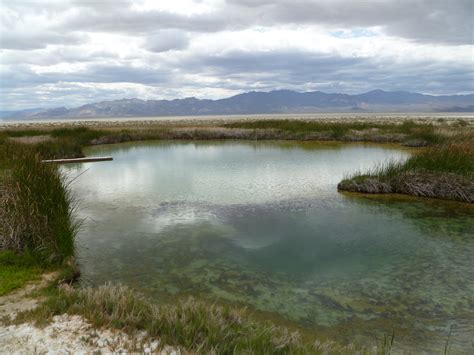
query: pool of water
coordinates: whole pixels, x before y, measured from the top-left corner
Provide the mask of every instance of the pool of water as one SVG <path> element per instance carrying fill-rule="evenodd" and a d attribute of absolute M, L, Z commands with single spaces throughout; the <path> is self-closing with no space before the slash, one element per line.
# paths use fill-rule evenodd
<path fill-rule="evenodd" d="M 88 155 L 113 155 L 114 161 L 65 167 L 70 178 L 76 178 L 71 186 L 79 204 L 77 214 L 84 222 L 78 237 L 78 257 L 81 267 L 83 284 L 99 284 L 110 280 L 127 284 L 157 299 L 192 296 L 247 305 L 260 316 L 294 324 L 309 332 L 341 341 L 381 342 L 384 335 L 395 333 L 396 347 L 420 351 L 443 350 L 447 338 L 453 351 L 471 351 L 474 332 L 474 209 L 466 204 L 398 196 L 371 198 L 338 193 L 336 186 L 344 175 L 394 159 L 405 159 L 410 152 L 392 147 L 357 144 L 276 142 L 151 142 L 102 146 L 89 149 Z"/>

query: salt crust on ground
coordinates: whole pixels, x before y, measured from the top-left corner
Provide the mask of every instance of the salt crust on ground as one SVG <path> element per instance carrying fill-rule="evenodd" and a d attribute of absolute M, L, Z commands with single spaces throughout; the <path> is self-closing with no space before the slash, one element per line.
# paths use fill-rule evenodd
<path fill-rule="evenodd" d="M 123 332 L 106 329 L 96 329 L 80 316 L 66 315 L 55 316 L 50 324 L 42 328 L 37 327 L 29 323 L 19 324 L 21 325 L 0 326 L 0 352 L 11 354 L 72 354 L 109 353 L 129 353 L 135 351 L 146 353 L 173 354 L 181 353 L 175 349 L 168 347 L 158 351 L 159 341 L 150 341 L 146 339 L 146 333 L 141 333 L 132 338 Z"/>

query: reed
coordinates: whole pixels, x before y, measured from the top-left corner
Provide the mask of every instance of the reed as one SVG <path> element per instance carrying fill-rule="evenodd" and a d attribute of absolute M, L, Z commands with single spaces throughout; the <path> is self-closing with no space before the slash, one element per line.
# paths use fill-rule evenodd
<path fill-rule="evenodd" d="M 440 145 L 431 147 L 409 158 L 400 168 L 406 171 L 425 171 L 432 172 L 451 173 L 469 178 L 473 178 L 474 172 L 474 142 L 466 142 L 462 143 L 453 143 Z"/>
<path fill-rule="evenodd" d="M 474 143 L 470 142 L 464 143 L 456 143 L 444 144 L 430 147 L 412 156 L 405 161 L 390 161 L 365 172 L 359 172 L 349 178 L 354 178 L 358 176 L 367 176 L 376 177 L 382 179 L 387 179 L 404 172 L 441 173 L 451 173 L 469 178 L 473 178 L 474 174 Z"/>
<path fill-rule="evenodd" d="M 1 201 L 0 208 L 0 250 L 8 250 L 20 253 L 32 253 L 40 260 L 50 263 L 62 261 L 66 257 L 74 254 L 74 242 L 77 226 L 72 220 L 72 202 L 68 187 L 56 165 L 40 163 L 43 157 L 36 147 L 10 142 L 6 142 L 0 146 L 0 160 L 3 164 L 0 197 Z"/>

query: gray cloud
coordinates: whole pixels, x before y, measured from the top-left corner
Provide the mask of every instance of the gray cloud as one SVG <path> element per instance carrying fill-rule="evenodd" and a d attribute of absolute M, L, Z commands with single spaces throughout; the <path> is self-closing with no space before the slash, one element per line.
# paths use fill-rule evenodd
<path fill-rule="evenodd" d="M 380 26 L 389 34 L 422 42 L 460 44 L 473 44 L 473 0 L 457 0 L 453 1 L 437 0 L 388 0 L 348 1 L 344 0 L 322 1 L 300 0 L 258 0 L 254 1 L 240 0 L 229 0 L 212 12 L 190 16 L 154 10 L 146 12 L 132 10 L 130 1 L 124 2 L 117 6 L 112 6 L 107 2 L 77 2 L 81 10 L 65 18 L 58 28 L 68 28 L 74 30 L 130 32 L 143 33 L 160 29 L 176 29 L 195 32 L 215 32 L 227 29 L 243 29 L 253 26 L 276 26 L 286 24 L 312 24 L 346 28 Z"/>
<path fill-rule="evenodd" d="M 74 33 L 69 33 L 65 34 L 53 31 L 39 31 L 17 32 L 10 32 L 2 30 L 0 34 L 0 48 L 3 49 L 26 50 L 39 49 L 47 47 L 49 45 L 61 44 L 76 45 L 85 42 L 85 36 Z"/>
<path fill-rule="evenodd" d="M 265 0 L 248 1 L 244 0 L 229 0 L 229 3 L 237 8 L 244 9 L 251 7 L 254 14 L 263 24 L 300 23 L 324 24 L 341 27 L 364 27 L 381 26 L 389 34 L 424 42 L 462 44 L 472 44 L 474 34 L 473 30 L 474 4 L 472 0 L 457 0 L 453 1 L 437 0 L 385 0 L 353 1 L 335 0 L 331 1 L 287 0 L 277 0 L 273 1 Z"/>
<path fill-rule="evenodd" d="M 145 95 L 159 99 L 194 95 L 205 98 L 208 92 L 235 93 L 251 90 L 291 89 L 357 93 L 377 88 L 388 90 L 406 90 L 441 94 L 474 92 L 474 66 L 466 60 L 465 52 L 473 49 L 473 2 L 469 0 L 444 1 L 440 0 L 369 0 L 365 1 L 255 0 L 229 0 L 206 12 L 191 14 L 153 10 L 138 10 L 131 1 L 77 1 L 2 2 L 0 6 L 0 53 L 0 105 L 8 108 L 67 105 L 72 106 L 98 100 Z M 293 43 L 271 46 L 247 44 L 250 40 L 233 43 L 215 44 L 198 41 L 211 35 L 218 39 L 219 33 L 262 28 L 267 31 L 289 28 L 303 33 L 310 32 L 313 25 L 337 36 L 338 30 L 368 32 L 373 31 L 398 38 L 396 43 L 410 43 L 414 51 L 402 59 L 396 58 L 397 48 L 393 49 L 394 56 L 373 54 L 362 51 L 354 53 L 339 46 L 334 50 L 308 44 L 308 48 Z M 439 58 L 434 54 L 440 47 L 443 55 Z M 384 39 L 374 35 L 374 43 Z M 106 41 L 111 38 L 116 41 L 112 46 Z M 352 43 L 351 35 L 344 40 Z"/>
<path fill-rule="evenodd" d="M 119 58 L 116 54 L 102 50 L 103 51 L 88 51 L 78 47 L 69 46 L 65 47 L 60 47 L 48 48 L 47 50 L 41 49 L 33 50 L 29 50 L 26 56 L 24 50 L 3 50 L 1 58 L 1 64 L 6 65 L 30 64 L 40 66 L 49 66 L 64 63 L 68 63 L 72 64 L 76 63 L 99 62 L 104 62 Z"/>
<path fill-rule="evenodd" d="M 158 53 L 167 51 L 172 50 L 178 50 L 183 49 L 187 47 L 189 43 L 189 39 L 187 35 L 183 31 L 173 30 L 162 30 L 152 35 L 147 38 L 145 48 L 150 51 Z"/>
<path fill-rule="evenodd" d="M 191 16 L 187 16 L 168 12 L 152 10 L 145 12 L 135 11 L 129 8 L 121 6 L 113 7 L 109 11 L 103 12 L 102 7 L 96 8 L 95 3 L 91 3 L 95 6 L 88 6 L 64 19 L 62 23 L 55 25 L 57 29 L 83 30 L 100 32 L 135 33 L 144 34 L 162 29 L 175 29 L 193 32 L 217 32 L 233 26 L 233 21 L 229 21 L 229 15 L 224 15 L 220 12 Z M 238 27 L 245 28 L 248 24 Z"/>
<path fill-rule="evenodd" d="M 0 72 L 3 88 L 16 88 L 41 84 L 72 83 L 136 83 L 150 85 L 164 84 L 170 80 L 170 71 L 163 68 L 134 68 L 133 66 L 117 64 L 91 64 L 80 70 L 70 73 L 44 73 L 40 74 L 33 71 L 26 65 L 15 66 L 4 69 Z"/>
<path fill-rule="evenodd" d="M 267 90 L 286 88 L 301 91 L 307 90 L 340 91 L 350 93 L 358 93 L 376 88 L 388 90 L 410 90 L 438 94 L 474 91 L 474 73 L 468 68 L 461 68 L 451 62 L 435 63 L 423 61 L 404 66 L 388 60 L 379 61 L 369 58 L 343 58 L 306 52 L 283 51 L 257 52 L 232 51 L 222 55 L 194 55 L 180 61 L 178 66 L 163 66 L 159 68 L 135 68 L 126 65 L 98 64 L 89 65 L 83 71 L 65 74 L 52 73 L 36 74 L 26 66 L 17 66 L 1 73 L 2 81 L 2 93 L 6 95 L 20 89 L 25 93 L 34 92 L 44 85 L 73 86 L 74 90 L 51 92 L 48 99 L 53 106 L 64 101 L 64 94 L 68 97 L 79 97 L 82 90 L 85 97 L 92 97 L 90 92 L 101 93 L 91 101 L 116 98 L 130 96 L 126 91 L 109 88 L 105 89 L 81 88 L 80 83 L 132 83 L 141 84 L 162 92 L 172 92 L 177 96 L 182 88 L 204 89 L 208 86 L 205 82 L 195 81 L 191 82 L 185 75 L 190 72 L 196 72 L 205 77 L 221 78 L 213 83 L 213 87 L 237 92 L 251 90 Z M 38 102 L 34 106 L 46 105 Z M 85 101 L 76 99 L 76 103 Z"/>
<path fill-rule="evenodd" d="M 317 54 L 310 52 L 287 51 L 253 52 L 232 51 L 225 54 L 216 56 L 196 55 L 181 63 L 181 69 L 185 72 L 193 68 L 210 76 L 231 79 L 240 84 L 233 86 L 223 79 L 221 85 L 226 88 L 232 88 L 238 90 L 248 90 L 257 80 L 262 89 L 291 88 L 298 90 L 305 84 L 307 90 L 324 90 L 357 93 L 375 88 L 381 88 L 387 90 L 408 90 L 438 94 L 474 91 L 474 71 L 469 67 L 461 67 L 455 62 L 432 62 L 424 60 L 407 64 L 398 63 L 389 59 L 357 58 L 346 58 Z"/>
<path fill-rule="evenodd" d="M 344 28 L 380 26 L 389 34 L 423 42 L 461 44 L 473 44 L 474 38 L 473 19 L 474 13 L 472 0 L 384 0 L 350 1 L 344 0 L 322 1 L 300 0 L 229 0 L 213 11 L 189 16 L 181 14 L 154 10 L 144 12 L 133 9 L 133 1 L 74 1 L 67 6 L 68 2 L 51 2 L 46 5 L 42 2 L 20 3 L 11 2 L 2 5 L 13 15 L 2 15 L 2 22 L 8 24 L 20 13 L 48 12 L 56 18 L 47 31 L 29 31 L 24 34 L 7 31 L 2 31 L 1 41 L 4 48 L 21 49 L 43 48 L 46 44 L 66 44 L 77 43 L 80 39 L 74 31 L 89 32 L 93 31 L 146 34 L 162 29 L 174 29 L 192 32 L 216 32 L 224 30 L 244 29 L 253 26 L 276 26 L 286 24 L 313 24 Z M 23 27 L 28 28 L 26 22 Z"/>

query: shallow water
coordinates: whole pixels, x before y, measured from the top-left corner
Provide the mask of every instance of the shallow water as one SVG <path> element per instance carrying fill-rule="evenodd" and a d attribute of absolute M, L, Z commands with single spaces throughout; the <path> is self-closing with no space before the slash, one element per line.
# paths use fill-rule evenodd
<path fill-rule="evenodd" d="M 265 316 L 284 322 L 292 322 L 320 336 L 346 341 L 380 342 L 385 334 L 396 333 L 396 347 L 420 351 L 443 350 L 449 332 L 452 351 L 471 351 L 474 330 L 474 209 L 464 204 L 397 196 L 370 198 L 338 193 L 335 187 L 345 174 L 370 167 L 390 159 L 405 159 L 409 152 L 388 146 L 326 143 L 227 142 L 154 142 L 103 146 L 90 149 L 88 155 L 113 155 L 114 162 L 90 163 L 66 168 L 72 178 L 81 173 L 71 186 L 79 201 L 78 217 L 85 220 L 78 239 L 78 254 L 84 284 L 98 284 L 108 280 L 122 282 L 158 298 L 191 295 L 248 305 Z"/>

